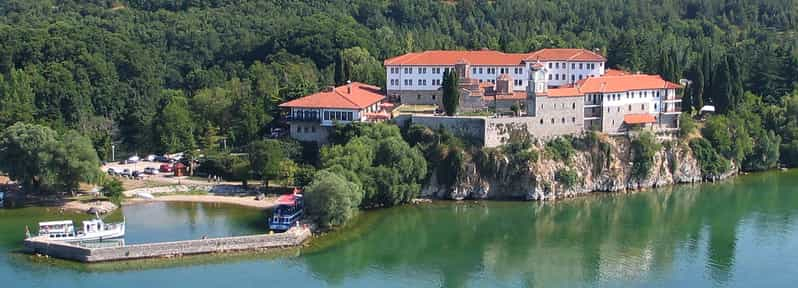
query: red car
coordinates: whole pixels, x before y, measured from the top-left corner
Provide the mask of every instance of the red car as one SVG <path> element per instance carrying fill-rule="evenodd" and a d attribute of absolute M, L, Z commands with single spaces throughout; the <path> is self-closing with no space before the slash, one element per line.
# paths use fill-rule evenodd
<path fill-rule="evenodd" d="M 159 170 L 161 172 L 173 172 L 174 170 L 174 168 L 172 164 L 161 164 Z"/>

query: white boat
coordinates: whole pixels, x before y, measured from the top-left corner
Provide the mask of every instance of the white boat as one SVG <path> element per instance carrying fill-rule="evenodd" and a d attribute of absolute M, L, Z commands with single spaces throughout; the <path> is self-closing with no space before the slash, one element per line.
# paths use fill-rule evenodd
<path fill-rule="evenodd" d="M 89 241 L 98 240 L 111 239 L 124 237 L 125 233 L 125 222 L 109 224 L 104 223 L 102 219 L 96 218 L 97 219 L 83 221 L 82 230 L 76 231 L 72 220 L 58 221 L 40 222 L 39 227 L 38 236 L 45 237 L 54 240 L 69 242 Z"/>

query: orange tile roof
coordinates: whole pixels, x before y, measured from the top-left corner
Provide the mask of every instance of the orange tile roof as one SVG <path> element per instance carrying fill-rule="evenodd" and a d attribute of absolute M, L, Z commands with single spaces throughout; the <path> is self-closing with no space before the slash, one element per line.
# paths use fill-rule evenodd
<path fill-rule="evenodd" d="M 681 85 L 664 80 L 658 75 L 636 74 L 631 75 L 609 76 L 594 77 L 583 79 L 577 82 L 577 86 L 582 93 L 605 93 L 622 92 L 636 90 L 663 89 L 672 89 L 683 88 Z"/>
<path fill-rule="evenodd" d="M 584 94 L 580 92 L 578 88 L 574 87 L 562 87 L 558 88 L 552 88 L 548 89 L 546 95 L 549 97 L 580 97 Z"/>
<path fill-rule="evenodd" d="M 569 48 L 549 48 L 543 49 L 527 54 L 526 60 L 555 61 L 607 61 L 604 57 L 594 52 L 585 49 Z"/>
<path fill-rule="evenodd" d="M 614 69 L 606 69 L 605 72 L 604 76 L 621 76 L 629 74 L 633 74 L 622 70 Z"/>
<path fill-rule="evenodd" d="M 525 61 L 562 61 L 605 61 L 604 57 L 593 52 L 584 49 L 562 48 L 551 48 L 547 49 L 543 49 L 529 53 L 506 53 L 490 50 L 478 50 L 474 51 L 456 50 L 434 50 L 419 52 L 409 53 L 384 60 L 384 65 L 454 65 L 459 62 L 465 62 L 471 65 L 518 65 Z"/>
<path fill-rule="evenodd" d="M 280 104 L 279 107 L 288 108 L 325 108 L 348 109 L 363 109 L 380 101 L 385 98 L 380 92 L 380 88 L 378 87 L 357 82 L 336 87 L 331 91 L 319 92 Z M 347 91 L 351 87 L 351 92 Z"/>
<path fill-rule="evenodd" d="M 527 97 L 527 93 L 524 91 L 513 91 L 512 93 L 504 94 L 492 95 L 488 95 L 482 96 L 483 101 L 493 101 L 494 99 L 498 101 L 505 100 L 525 100 Z"/>
<path fill-rule="evenodd" d="M 624 115 L 624 122 L 628 124 L 641 124 L 652 123 L 656 122 L 656 118 L 651 114 L 645 113 L 641 113 L 639 114 L 628 114 Z"/>

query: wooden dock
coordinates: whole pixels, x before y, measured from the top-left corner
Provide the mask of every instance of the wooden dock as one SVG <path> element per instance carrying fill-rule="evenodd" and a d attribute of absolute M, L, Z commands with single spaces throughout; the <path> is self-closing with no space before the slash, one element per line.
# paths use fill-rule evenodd
<path fill-rule="evenodd" d="M 24 242 L 25 250 L 30 253 L 46 255 L 52 257 L 88 263 L 153 258 L 162 258 L 186 255 L 269 249 L 286 248 L 300 245 L 312 235 L 308 228 L 302 228 L 296 227 L 284 233 L 215 238 L 196 240 L 152 243 L 93 248 L 83 247 L 73 244 L 60 241 L 55 241 L 42 237 L 27 238 Z"/>

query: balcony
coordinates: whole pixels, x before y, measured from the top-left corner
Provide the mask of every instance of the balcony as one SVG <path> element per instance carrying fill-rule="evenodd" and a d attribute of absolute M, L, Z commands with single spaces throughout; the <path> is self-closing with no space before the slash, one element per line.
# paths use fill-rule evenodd
<path fill-rule="evenodd" d="M 313 114 L 309 115 L 288 115 L 286 118 L 287 121 L 292 122 L 321 122 L 321 118 L 316 114 Z"/>

